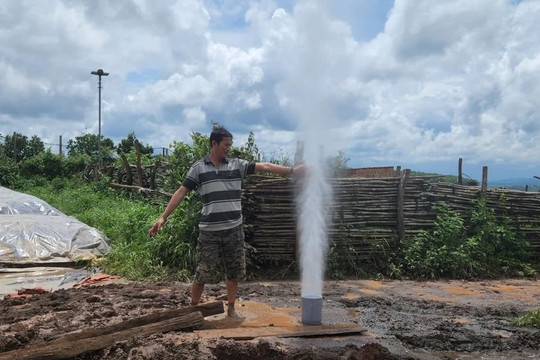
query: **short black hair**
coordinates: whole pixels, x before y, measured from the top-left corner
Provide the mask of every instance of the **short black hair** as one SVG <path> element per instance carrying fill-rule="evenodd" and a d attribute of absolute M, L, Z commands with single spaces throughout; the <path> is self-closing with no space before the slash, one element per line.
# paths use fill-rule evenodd
<path fill-rule="evenodd" d="M 223 139 L 224 138 L 228 137 L 233 138 L 233 135 L 226 129 L 220 125 L 214 125 L 210 137 L 209 142 L 210 140 L 210 146 L 212 146 L 213 141 L 215 141 L 219 144 Z"/>

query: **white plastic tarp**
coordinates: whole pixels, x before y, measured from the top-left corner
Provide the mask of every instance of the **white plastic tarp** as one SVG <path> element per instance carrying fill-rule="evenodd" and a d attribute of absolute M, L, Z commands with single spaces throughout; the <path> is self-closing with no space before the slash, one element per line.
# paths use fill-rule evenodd
<path fill-rule="evenodd" d="M 0 262 L 68 262 L 94 255 L 106 255 L 110 250 L 108 238 L 96 229 L 85 224 L 72 217 L 65 215 L 42 200 L 33 196 L 13 191 L 4 187 L 0 187 Z"/>

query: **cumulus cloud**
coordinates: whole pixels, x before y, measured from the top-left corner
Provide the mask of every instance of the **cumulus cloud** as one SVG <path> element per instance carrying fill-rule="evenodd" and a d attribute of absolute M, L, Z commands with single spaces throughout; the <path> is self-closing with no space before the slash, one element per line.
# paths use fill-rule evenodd
<path fill-rule="evenodd" d="M 132 131 L 144 142 L 158 148 L 176 141 L 188 141 L 190 131 L 208 131 L 213 120 L 228 126 L 238 142 L 253 130 L 260 148 L 266 153 L 294 152 L 297 139 L 304 137 L 306 129 L 316 130 L 328 151 L 344 150 L 351 166 L 398 165 L 426 171 L 435 164 L 452 173 L 459 156 L 480 170 L 480 165 L 492 165 L 502 178 L 511 167 L 524 176 L 540 171 L 536 156 L 539 152 L 540 48 L 536 36 L 539 32 L 540 2 L 532 0 L 492 0 L 437 2 L 426 0 L 369 1 L 361 6 L 353 0 L 336 2 L 309 0 L 294 2 L 275 0 L 248 1 L 172 0 L 153 2 L 148 0 L 79 2 L 55 0 L 45 2 L 17 1 L 0 2 L 0 41 L 3 49 L 0 59 L 0 134 L 20 132 L 30 136 L 35 134 L 54 144 L 60 134 L 66 139 L 88 132 L 97 132 L 97 78 L 89 72 L 101 68 L 111 73 L 103 79 L 103 134 L 118 141 Z M 380 19 L 379 24 L 365 24 L 367 18 Z M 368 10 L 374 14 L 355 13 Z"/>

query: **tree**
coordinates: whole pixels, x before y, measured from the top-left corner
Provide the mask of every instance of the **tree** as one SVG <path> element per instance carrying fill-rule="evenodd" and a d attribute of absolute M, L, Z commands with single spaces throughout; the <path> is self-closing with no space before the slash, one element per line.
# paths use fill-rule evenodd
<path fill-rule="evenodd" d="M 44 152 L 45 150 L 44 144 L 43 142 L 38 136 L 34 135 L 30 140 L 28 143 L 27 147 L 25 150 L 25 158 L 31 157 L 39 154 Z"/>
<path fill-rule="evenodd" d="M 58 154 L 53 154 L 49 148 L 48 150 L 31 157 L 24 159 L 20 162 L 20 171 L 21 175 L 27 178 L 30 178 L 34 176 L 42 176 L 49 180 L 59 177 L 63 175 L 63 168 L 62 157 Z"/>
<path fill-rule="evenodd" d="M 0 152 L 0 186 L 4 186 L 10 188 L 15 187 L 19 180 L 19 169 L 17 165 L 12 158 L 9 158 Z"/>
<path fill-rule="evenodd" d="M 326 161 L 328 176 L 331 177 L 337 178 L 345 176 L 348 167 L 347 164 L 349 160 L 345 155 L 344 151 L 339 151 L 337 155 L 328 157 Z"/>
<path fill-rule="evenodd" d="M 5 152 L 3 140 L 4 136 L 0 133 L 0 157 L 3 156 L 5 156 Z"/>
<path fill-rule="evenodd" d="M 236 157 L 244 159 L 250 161 L 259 161 L 259 151 L 257 146 L 255 143 L 254 133 L 251 131 L 245 144 L 239 147 L 235 147 L 231 149 L 230 153 L 230 157 Z"/>
<path fill-rule="evenodd" d="M 27 136 L 16 132 L 14 132 L 13 135 L 6 135 L 4 143 L 4 152 L 6 156 L 11 158 L 17 162 L 28 158 L 36 155 L 44 151 L 44 143 L 39 137 L 35 135 L 29 140 Z"/>
<path fill-rule="evenodd" d="M 191 165 L 196 161 L 202 158 L 210 153 L 210 136 L 198 132 L 191 133 L 192 145 L 181 142 L 172 142 L 173 152 L 171 156 L 168 160 L 171 166 L 171 172 L 166 185 L 168 191 L 173 192 L 183 181 Z M 256 144 L 253 132 L 251 131 L 245 144 L 238 147 L 233 146 L 230 151 L 229 157 L 233 158 L 237 157 L 246 160 L 254 162 L 258 161 L 259 155 L 258 148 Z M 220 125 L 214 122 L 213 127 Z"/>
<path fill-rule="evenodd" d="M 193 132 L 191 135 L 193 145 L 189 145 L 183 142 L 174 141 L 172 145 L 173 149 L 173 152 L 169 159 L 171 172 L 166 185 L 169 191 L 173 192 L 183 181 L 191 165 L 196 161 L 209 154 L 210 150 L 209 140 L 209 136 L 202 134 L 199 132 Z"/>
<path fill-rule="evenodd" d="M 127 137 L 126 139 L 122 139 L 118 145 L 116 150 L 119 155 L 122 153 L 127 154 L 132 150 L 134 149 L 135 140 L 137 140 L 136 136 L 134 132 L 130 132 Z M 151 155 L 153 154 L 153 150 L 152 146 L 148 145 L 148 144 L 145 146 L 141 144 L 140 149 L 142 155 Z"/>
<path fill-rule="evenodd" d="M 98 135 L 92 134 L 85 134 L 82 136 L 76 137 L 74 141 L 73 139 L 68 140 L 67 146 L 68 152 L 68 156 L 73 156 L 83 154 L 90 156 L 93 160 L 93 162 L 97 162 L 98 156 Z M 101 138 L 101 146 L 103 158 L 104 163 L 109 163 L 113 161 L 113 156 L 112 151 L 114 148 L 114 142 L 109 138 Z"/>

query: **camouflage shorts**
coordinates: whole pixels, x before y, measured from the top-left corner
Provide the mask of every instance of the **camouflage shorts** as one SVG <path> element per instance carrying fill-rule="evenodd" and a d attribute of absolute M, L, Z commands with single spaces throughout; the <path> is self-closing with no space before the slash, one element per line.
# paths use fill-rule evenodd
<path fill-rule="evenodd" d="M 199 283 L 214 283 L 219 282 L 224 272 L 227 279 L 238 281 L 244 280 L 246 272 L 244 244 L 244 234 L 242 224 L 232 229 L 217 231 L 208 231 L 200 230 L 198 239 L 196 256 L 197 266 L 195 277 L 195 281 Z"/>

